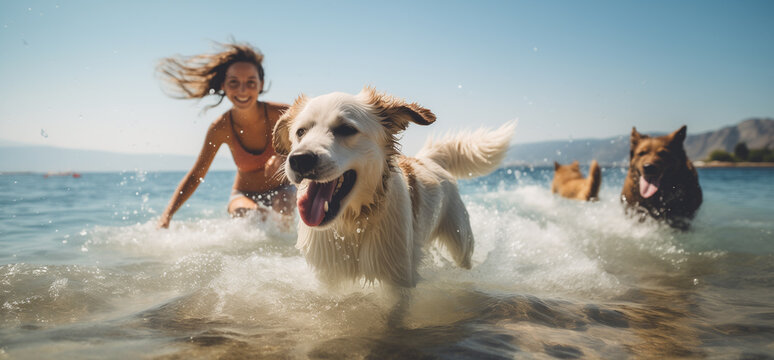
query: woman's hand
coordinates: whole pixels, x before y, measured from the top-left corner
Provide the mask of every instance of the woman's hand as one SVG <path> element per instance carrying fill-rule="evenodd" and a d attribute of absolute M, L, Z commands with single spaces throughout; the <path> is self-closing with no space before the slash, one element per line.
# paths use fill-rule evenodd
<path fill-rule="evenodd" d="M 159 220 L 159 221 L 157 224 L 157 228 L 160 229 L 167 229 L 169 226 L 170 221 L 170 217 L 168 215 L 164 214 L 163 214 Z"/>

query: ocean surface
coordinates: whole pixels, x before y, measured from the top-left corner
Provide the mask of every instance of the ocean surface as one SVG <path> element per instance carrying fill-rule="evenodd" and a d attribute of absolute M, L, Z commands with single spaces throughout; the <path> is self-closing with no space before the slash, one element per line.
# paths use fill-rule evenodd
<path fill-rule="evenodd" d="M 570 359 L 581 358 L 630 359 L 651 358 L 774 359 L 774 169 L 699 169 L 705 200 L 689 232 L 679 232 L 654 222 L 639 222 L 625 216 L 618 198 L 626 169 L 605 167 L 599 202 L 583 203 L 554 197 L 549 190 L 553 168 L 506 167 L 486 177 L 459 182 L 476 239 L 472 270 L 457 269 L 444 251 L 432 247 L 420 272 L 424 280 L 414 290 L 402 327 L 387 326 L 387 318 L 394 301 L 378 287 L 356 285 L 333 292 L 320 285 L 295 246 L 295 233 L 274 220 L 255 217 L 232 219 L 225 212 L 234 172 L 211 172 L 194 195 L 175 216 L 168 231 L 156 229 L 156 221 L 183 173 L 83 173 L 81 178 L 45 177 L 40 174 L 0 175 L 0 359 L 211 358 L 414 359 Z"/>

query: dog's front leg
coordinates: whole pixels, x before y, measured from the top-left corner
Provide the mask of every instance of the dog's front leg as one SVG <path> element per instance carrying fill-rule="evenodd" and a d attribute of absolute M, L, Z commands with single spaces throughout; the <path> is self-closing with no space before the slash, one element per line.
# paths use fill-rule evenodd
<path fill-rule="evenodd" d="M 412 289 L 403 287 L 391 286 L 389 290 L 397 299 L 397 301 L 388 314 L 387 319 L 387 325 L 389 329 L 397 329 L 401 328 L 405 317 L 409 307 L 411 294 Z"/>

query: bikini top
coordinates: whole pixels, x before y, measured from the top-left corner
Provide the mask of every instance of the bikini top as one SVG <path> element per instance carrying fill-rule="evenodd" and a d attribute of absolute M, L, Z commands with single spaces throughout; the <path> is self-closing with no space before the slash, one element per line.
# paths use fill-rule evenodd
<path fill-rule="evenodd" d="M 237 167 L 240 172 L 250 172 L 263 169 L 268 159 L 272 156 L 276 154 L 272 145 L 271 134 L 271 129 L 267 123 L 266 130 L 266 145 L 263 151 L 257 154 L 251 152 L 246 149 L 241 142 L 239 137 L 235 130 L 233 118 L 230 110 L 228 114 L 232 133 L 235 140 L 230 147 L 233 159 Z M 264 103 L 264 108 L 265 118 L 267 122 L 269 121 L 267 107 Z"/>

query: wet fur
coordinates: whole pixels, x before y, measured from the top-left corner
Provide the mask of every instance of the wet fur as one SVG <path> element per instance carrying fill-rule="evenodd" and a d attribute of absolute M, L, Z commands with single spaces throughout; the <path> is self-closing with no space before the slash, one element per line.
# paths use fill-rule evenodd
<path fill-rule="evenodd" d="M 598 199 L 598 194 L 601 182 L 601 171 L 596 160 L 593 160 L 589 169 L 589 176 L 585 179 L 580 170 L 578 160 L 569 165 L 562 165 L 555 162 L 555 172 L 551 188 L 553 193 L 557 193 L 566 198 L 587 201 Z"/>
<path fill-rule="evenodd" d="M 514 126 L 508 123 L 494 132 L 477 131 L 428 142 L 416 157 L 405 157 L 397 149 L 397 134 L 408 126 L 409 122 L 425 125 L 435 122 L 435 114 L 421 106 L 366 88 L 357 95 L 334 93 L 311 99 L 301 96 L 275 125 L 274 145 L 278 152 L 292 155 L 296 152 L 315 152 L 321 158 L 322 179 L 333 178 L 352 168 L 357 174 L 355 185 L 343 202 L 341 212 L 329 223 L 313 227 L 299 222 L 297 246 L 322 281 L 332 286 L 344 282 L 378 283 L 398 289 L 414 287 L 419 279 L 417 269 L 423 258 L 423 251 L 435 238 L 447 249 L 459 267 L 470 269 L 474 242 L 467 212 L 458 192 L 455 175 L 482 175 L 494 170 L 505 155 Z M 336 137 L 332 130 L 343 121 L 358 128 L 358 134 L 347 137 Z M 290 180 L 302 187 L 304 179 L 299 179 L 287 163 L 284 169 Z M 301 127 L 309 130 L 300 139 L 295 135 Z"/>
<path fill-rule="evenodd" d="M 622 200 L 626 203 L 628 212 L 638 214 L 643 218 L 646 216 L 665 221 L 671 226 L 681 229 L 688 229 L 691 220 L 702 203 L 702 191 L 699 184 L 697 172 L 686 155 L 683 144 L 688 129 L 684 126 L 671 134 L 658 137 L 651 137 L 639 133 L 633 127 L 630 139 L 630 164 L 627 176 L 625 180 L 622 192 Z M 650 164 L 656 167 L 661 173 L 661 180 L 658 192 L 654 195 L 646 199 L 641 196 L 639 188 L 639 179 L 644 173 L 643 169 L 646 164 Z"/>

